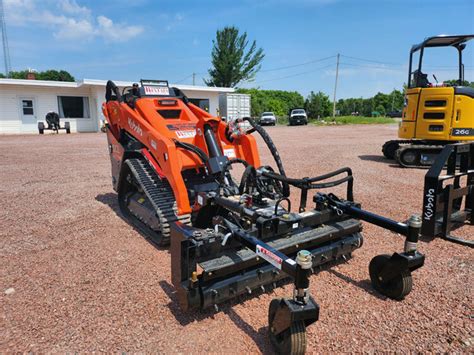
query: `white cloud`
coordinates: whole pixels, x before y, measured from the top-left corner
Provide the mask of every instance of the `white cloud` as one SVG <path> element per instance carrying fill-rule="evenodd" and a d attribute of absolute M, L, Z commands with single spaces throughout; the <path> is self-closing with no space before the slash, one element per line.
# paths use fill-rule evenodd
<path fill-rule="evenodd" d="M 4 0 L 8 26 L 23 26 L 32 25 L 45 27 L 51 29 L 54 37 L 63 40 L 72 40 L 87 41 L 97 38 L 101 38 L 108 42 L 123 42 L 135 37 L 144 31 L 142 26 L 132 26 L 125 23 L 116 23 L 110 18 L 100 15 L 94 18 L 90 9 L 85 6 L 79 5 L 76 0 L 61 0 L 57 4 L 56 8 L 45 9 L 45 2 L 37 0 Z"/>
<path fill-rule="evenodd" d="M 124 24 L 116 24 L 110 19 L 104 16 L 98 16 L 97 19 L 98 24 L 97 33 L 105 39 L 111 41 L 119 42 L 128 40 L 138 35 L 143 32 L 143 27 L 139 26 L 128 26 Z"/>
<path fill-rule="evenodd" d="M 84 6 L 80 6 L 76 1 L 77 0 L 62 0 L 59 2 L 59 6 L 62 11 L 67 13 L 70 14 L 75 15 L 90 16 L 91 12 L 92 11 L 88 8 Z"/>
<path fill-rule="evenodd" d="M 60 30 L 54 31 L 54 36 L 59 39 L 78 39 L 87 40 L 92 39 L 95 35 L 96 31 L 90 21 L 86 20 L 78 20 L 71 18 L 63 17 Z"/>

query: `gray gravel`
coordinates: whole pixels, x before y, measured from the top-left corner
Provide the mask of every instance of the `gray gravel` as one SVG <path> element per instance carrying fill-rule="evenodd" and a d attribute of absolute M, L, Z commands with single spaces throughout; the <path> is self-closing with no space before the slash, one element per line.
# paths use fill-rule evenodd
<path fill-rule="evenodd" d="M 218 352 L 223 353 L 272 352 L 267 336 L 267 308 L 271 298 L 290 296 L 291 284 L 269 293 L 247 297 L 222 305 L 220 314 L 213 311 L 182 313 L 177 305 L 170 277 L 170 256 L 167 250 L 157 250 L 120 218 L 115 194 L 111 187 L 110 168 L 105 134 L 40 135 L 38 136 L 0 136 L 0 222 L 0 291 L 2 315 L 0 319 L 0 351 L 71 352 L 81 351 L 174 352 Z M 374 352 L 389 351 L 474 352 L 473 296 L 474 254 L 472 249 L 437 240 L 421 243 L 420 248 L 427 256 L 426 265 L 414 274 L 414 290 L 402 303 L 390 300 L 371 291 L 367 268 L 371 258 L 377 254 L 402 250 L 403 238 L 365 223 L 365 243 L 349 262 L 312 276 L 311 292 L 321 307 L 320 321 L 308 328 L 308 350 L 312 352 Z M 380 150 L 383 142 L 396 136 L 396 127 L 392 125 L 375 126 L 311 127 L 269 127 L 269 131 L 279 149 L 289 175 L 299 177 L 321 174 L 345 166 L 353 167 L 355 178 L 355 197 L 365 208 L 403 221 L 412 213 L 421 213 L 423 177 L 426 171 L 402 169 L 383 159 Z M 465 237 L 474 236 L 473 226 L 465 226 L 456 233 Z M 270 154 L 262 147 L 263 162 L 271 163 Z"/>

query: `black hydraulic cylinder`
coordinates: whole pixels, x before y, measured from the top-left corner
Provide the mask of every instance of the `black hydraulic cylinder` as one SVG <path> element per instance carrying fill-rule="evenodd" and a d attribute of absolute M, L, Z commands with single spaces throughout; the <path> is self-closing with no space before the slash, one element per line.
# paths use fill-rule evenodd
<path fill-rule="evenodd" d="M 204 133 L 205 139 L 209 153 L 209 157 L 211 158 L 215 157 L 219 157 L 223 155 L 221 151 L 211 126 L 206 124 L 205 126 L 204 124 Z"/>
<path fill-rule="evenodd" d="M 253 221 L 255 222 L 258 216 L 256 212 L 251 209 L 247 208 L 239 203 L 230 199 L 223 197 L 216 196 L 214 200 L 216 204 L 224 207 L 229 210 L 239 214 L 240 215 L 244 215 L 249 218 Z"/>

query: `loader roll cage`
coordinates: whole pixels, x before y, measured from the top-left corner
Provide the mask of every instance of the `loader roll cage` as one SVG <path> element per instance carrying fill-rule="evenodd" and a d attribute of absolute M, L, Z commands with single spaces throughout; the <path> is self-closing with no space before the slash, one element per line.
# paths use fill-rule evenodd
<path fill-rule="evenodd" d="M 181 90 L 175 87 L 168 88 L 168 81 L 158 80 L 144 80 L 140 80 L 141 86 L 139 89 L 139 96 L 129 97 L 134 96 L 130 93 L 125 93 L 125 89 L 133 89 L 133 87 L 124 87 L 121 94 L 119 87 L 111 80 L 108 80 L 106 86 L 106 92 L 105 94 L 106 102 L 113 101 L 118 101 L 119 103 L 126 102 L 133 108 L 134 106 L 134 101 L 142 97 L 160 97 L 164 98 L 169 97 L 180 99 L 187 104 L 189 101 L 188 99 Z M 169 90 L 169 94 L 165 95 L 150 95 L 145 93 L 143 85 L 147 83 L 152 83 L 155 82 L 162 84 L 166 83 L 166 86 Z"/>
<path fill-rule="evenodd" d="M 457 49 L 458 53 L 458 85 L 462 86 L 464 79 L 464 67 L 462 54 L 467 42 L 474 38 L 474 35 L 440 35 L 438 36 L 428 37 L 422 42 L 412 47 L 410 51 L 408 76 L 408 80 L 407 82 L 408 88 L 421 87 L 426 87 L 428 84 L 427 75 L 422 73 L 422 67 L 424 51 L 425 48 L 440 47 L 453 47 Z M 413 55 L 418 51 L 420 51 L 419 58 L 416 70 L 412 72 L 413 65 Z"/>

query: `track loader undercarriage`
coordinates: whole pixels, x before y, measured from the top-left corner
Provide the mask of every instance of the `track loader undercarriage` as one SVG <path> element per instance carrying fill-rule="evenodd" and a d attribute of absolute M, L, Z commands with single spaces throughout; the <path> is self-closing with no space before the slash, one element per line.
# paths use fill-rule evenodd
<path fill-rule="evenodd" d="M 433 141 L 413 140 L 392 140 L 386 142 L 382 148 L 382 152 L 387 159 L 394 159 L 400 166 L 408 168 L 430 168 L 435 161 L 438 155 L 447 144 L 453 144 L 454 142 Z"/>
<path fill-rule="evenodd" d="M 269 135 L 251 119 L 223 122 L 191 104 L 179 90 L 155 81 L 143 81 L 139 92 L 121 94 L 112 81 L 107 84 L 107 102 L 104 106 L 114 189 L 118 192 L 119 205 L 124 216 L 146 236 L 160 246 L 171 245 L 172 281 L 177 291 L 178 300 L 183 310 L 211 307 L 242 294 L 275 287 L 279 280 L 290 278 L 294 284 L 293 297 L 271 301 L 269 312 L 269 335 L 277 351 L 299 353 L 305 350 L 305 328 L 319 319 L 319 307 L 309 292 L 310 275 L 315 268 L 327 263 L 347 258 L 363 244 L 361 219 L 406 237 L 400 252 L 376 256 L 369 265 L 369 273 L 374 289 L 390 298 L 401 300 L 412 291 L 412 272 L 424 264 L 424 256 L 416 250 L 423 220 L 414 215 L 405 223 L 394 221 L 365 210 L 354 200 L 352 170 L 346 167 L 318 177 L 297 179 L 287 177 L 278 152 Z M 260 135 L 274 157 L 277 169 L 261 165 L 253 135 L 254 130 Z M 290 186 L 299 191 L 300 203 L 296 208 L 290 203 Z M 322 191 L 339 185 L 346 186 L 345 197 Z M 237 179 L 234 170 L 240 164 L 244 173 Z M 311 196 L 313 207 L 307 208 Z"/>

